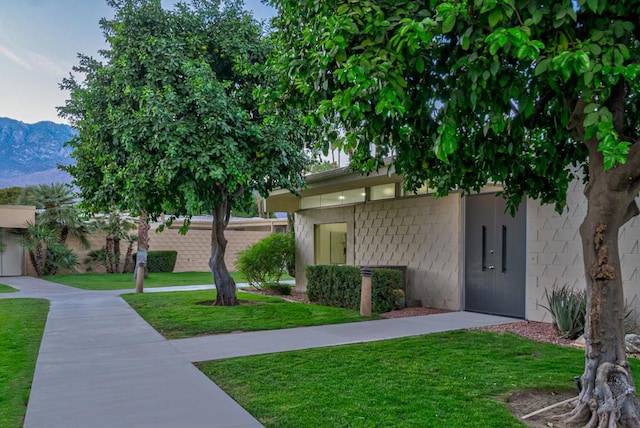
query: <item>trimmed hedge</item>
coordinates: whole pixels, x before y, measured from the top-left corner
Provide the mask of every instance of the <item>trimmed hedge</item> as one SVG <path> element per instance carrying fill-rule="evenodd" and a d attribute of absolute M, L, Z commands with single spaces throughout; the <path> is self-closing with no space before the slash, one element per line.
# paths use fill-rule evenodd
<path fill-rule="evenodd" d="M 310 301 L 318 304 L 356 310 L 360 309 L 361 272 L 359 268 L 352 266 L 328 265 L 311 265 L 306 267 L 307 287 L 307 295 Z M 394 308 L 396 299 L 392 289 L 402 288 L 402 274 L 399 270 L 378 268 L 373 268 L 372 273 L 372 296 L 373 312 L 382 313 L 390 311 Z"/>
<path fill-rule="evenodd" d="M 171 250 L 164 251 L 149 251 L 147 254 L 147 271 L 150 273 L 169 272 L 173 272 L 177 259 L 177 251 Z M 137 252 L 133 256 L 134 267 L 137 262 Z"/>

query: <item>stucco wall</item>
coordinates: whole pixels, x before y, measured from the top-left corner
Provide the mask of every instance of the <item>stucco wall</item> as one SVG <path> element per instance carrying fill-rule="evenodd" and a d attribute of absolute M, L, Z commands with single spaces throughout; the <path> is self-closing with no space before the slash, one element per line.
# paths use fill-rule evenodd
<path fill-rule="evenodd" d="M 535 200 L 528 201 L 528 277 L 527 318 L 531 320 L 551 322 L 551 315 L 539 305 L 546 305 L 545 290 L 551 291 L 554 285 L 561 286 L 566 284 L 577 289 L 585 289 L 585 273 L 583 264 L 581 239 L 579 233 L 579 228 L 586 214 L 587 202 L 583 192 L 583 185 L 576 181 L 570 187 L 567 197 L 567 210 L 561 215 L 556 213 L 553 206 L 542 206 Z M 638 313 L 640 309 L 640 251 L 639 243 L 640 237 L 640 219 L 636 217 L 621 229 L 619 236 L 620 244 L 621 265 L 624 284 L 625 300 L 633 305 Z"/>
<path fill-rule="evenodd" d="M 455 310 L 460 309 L 460 287 L 459 272 L 460 250 L 459 236 L 460 222 L 460 195 L 454 194 L 444 198 L 435 198 L 431 196 L 418 196 L 394 201 L 374 202 L 356 206 L 356 265 L 406 265 L 408 279 L 407 300 L 421 300 L 423 306 L 427 306 Z"/>

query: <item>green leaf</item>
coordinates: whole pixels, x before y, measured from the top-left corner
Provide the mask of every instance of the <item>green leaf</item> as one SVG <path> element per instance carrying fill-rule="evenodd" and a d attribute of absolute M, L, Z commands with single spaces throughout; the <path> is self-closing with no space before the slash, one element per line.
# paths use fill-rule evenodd
<path fill-rule="evenodd" d="M 452 31 L 455 26 L 456 20 L 456 15 L 453 13 L 449 13 L 451 14 L 446 15 L 443 21 L 442 28 L 443 33 L 447 33 Z"/>
<path fill-rule="evenodd" d="M 596 111 L 599 106 L 598 104 L 594 103 L 588 103 L 584 108 L 583 112 L 586 114 Z"/>
<path fill-rule="evenodd" d="M 574 58 L 574 69 L 578 74 L 582 74 L 589 70 L 590 66 L 590 61 L 589 57 L 587 53 L 583 51 L 579 51 L 574 54 L 573 60 Z"/>
<path fill-rule="evenodd" d="M 464 50 L 468 50 L 470 46 L 470 39 L 468 36 L 464 35 L 462 35 L 460 41 L 461 39 L 461 46 Z"/>
<path fill-rule="evenodd" d="M 549 58 L 545 58 L 538 62 L 535 69 L 534 74 L 537 76 L 546 72 L 550 63 L 551 59 Z"/>
<path fill-rule="evenodd" d="M 598 123 L 600 119 L 600 116 L 598 112 L 591 112 L 587 114 L 586 114 L 583 122 L 583 126 L 586 128 L 594 125 Z"/>
<path fill-rule="evenodd" d="M 496 76 L 500 68 L 500 63 L 498 62 L 492 62 L 491 66 L 490 67 L 490 71 L 493 76 Z"/>
<path fill-rule="evenodd" d="M 489 15 L 488 20 L 490 27 L 494 27 L 503 19 L 503 15 L 501 9 L 497 8 L 494 8 Z"/>
<path fill-rule="evenodd" d="M 425 69 L 425 63 L 422 57 L 420 56 L 419 55 L 416 59 L 415 66 L 417 72 L 419 73 L 423 73 Z"/>
<path fill-rule="evenodd" d="M 596 13 L 598 8 L 598 0 L 587 0 L 587 4 L 589 8 L 592 12 Z"/>

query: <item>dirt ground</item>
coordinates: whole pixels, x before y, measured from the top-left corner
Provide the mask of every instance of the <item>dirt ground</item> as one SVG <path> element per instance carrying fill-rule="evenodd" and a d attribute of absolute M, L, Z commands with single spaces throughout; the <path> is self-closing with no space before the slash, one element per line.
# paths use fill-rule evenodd
<path fill-rule="evenodd" d="M 524 420 L 520 419 L 524 416 L 549 406 L 571 398 L 577 398 L 577 393 L 575 390 L 561 391 L 538 389 L 517 391 L 506 399 L 507 406 L 512 414 L 528 426 L 539 428 L 572 428 L 577 426 L 564 423 L 558 417 L 568 413 L 573 409 L 574 405 L 573 401 L 559 406 Z"/>

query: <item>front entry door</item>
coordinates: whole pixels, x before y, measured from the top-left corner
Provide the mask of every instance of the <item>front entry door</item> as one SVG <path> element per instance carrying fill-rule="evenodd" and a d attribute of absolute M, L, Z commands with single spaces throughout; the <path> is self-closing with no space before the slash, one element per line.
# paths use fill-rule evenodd
<path fill-rule="evenodd" d="M 466 200 L 465 219 L 465 309 L 470 311 L 525 318 L 526 245 L 526 205 L 522 203 L 514 218 L 505 209 L 505 200 L 493 194 L 469 196 Z"/>

